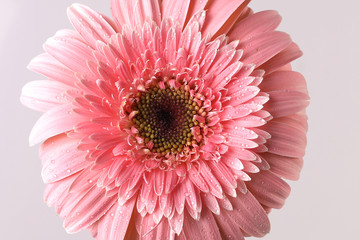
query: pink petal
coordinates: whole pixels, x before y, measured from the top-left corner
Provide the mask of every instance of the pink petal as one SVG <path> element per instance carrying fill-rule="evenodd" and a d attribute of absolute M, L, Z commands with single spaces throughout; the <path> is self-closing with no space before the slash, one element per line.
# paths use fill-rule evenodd
<path fill-rule="evenodd" d="M 219 40 L 215 40 L 207 45 L 205 50 L 203 54 L 202 60 L 200 64 L 200 75 L 205 75 L 210 67 L 216 56 L 220 45 L 220 41 Z"/>
<path fill-rule="evenodd" d="M 43 168 L 42 169 L 42 176 L 45 183 L 54 182 L 63 179 L 88 167 L 90 163 L 85 159 L 87 152 L 77 150 L 78 140 L 67 137 L 65 133 L 57 136 L 50 138 L 44 142 L 41 146 L 39 154 L 42 161 Z"/>
<path fill-rule="evenodd" d="M 278 70 L 296 59 L 302 56 L 302 52 L 299 48 L 295 43 L 292 43 L 292 44 L 265 63 L 260 66 L 259 68 L 264 69 L 266 73 L 266 75 Z"/>
<path fill-rule="evenodd" d="M 117 27 L 118 32 L 121 32 L 122 26 L 123 24 L 127 24 L 131 26 L 133 26 L 133 18 L 132 14 L 133 10 L 134 9 L 132 5 L 133 1 L 129 0 L 111 0 L 111 9 L 114 20 Z"/>
<path fill-rule="evenodd" d="M 221 214 L 216 216 L 216 214 L 214 217 L 218 226 L 222 238 L 221 239 L 227 240 L 231 240 L 235 239 L 240 240 L 244 240 L 244 237 L 242 232 L 239 227 L 228 213 L 228 211 L 224 209 L 225 210 L 222 210 Z"/>
<path fill-rule="evenodd" d="M 221 118 L 222 121 L 226 121 L 240 118 L 244 117 L 248 115 L 253 111 L 251 110 L 240 105 L 240 106 L 235 107 L 229 106 L 225 107 L 223 111 L 219 114 Z"/>
<path fill-rule="evenodd" d="M 99 229 L 99 233 L 98 240 L 121 240 L 125 237 L 129 225 L 133 210 L 135 202 L 136 202 L 136 197 L 133 197 L 131 200 L 127 201 L 124 205 L 120 205 L 116 203 L 113 206 L 107 213 L 107 214 L 100 219 L 98 227 Z"/>
<path fill-rule="evenodd" d="M 110 36 L 116 34 L 116 33 L 109 23 L 104 19 L 102 15 L 96 12 L 90 8 L 84 5 L 78 4 L 74 4 L 68 8 L 68 16 L 75 29 L 77 30 L 84 39 L 92 48 L 96 49 L 97 41 L 103 41 L 104 43 L 108 43 L 110 39 Z"/>
<path fill-rule="evenodd" d="M 155 176 L 154 181 L 154 190 L 157 196 L 158 194 L 158 196 L 162 195 L 164 188 L 164 179 L 165 175 L 164 171 L 160 170 L 158 171 L 154 171 Z"/>
<path fill-rule="evenodd" d="M 88 192 L 84 196 L 76 205 L 68 216 L 67 215 L 64 221 L 64 226 L 67 232 L 74 233 L 86 228 L 101 218 L 113 205 L 116 201 L 116 197 L 106 198 L 104 190 L 95 186 Z"/>
<path fill-rule="evenodd" d="M 176 38 L 177 36 L 175 28 L 170 28 L 170 29 L 167 34 L 165 46 L 165 53 L 166 61 L 169 63 L 175 63 L 176 61 L 175 57 L 176 59 L 177 43 L 178 39 Z"/>
<path fill-rule="evenodd" d="M 160 196 L 160 200 L 159 201 L 160 207 L 163 211 L 165 217 L 169 218 L 173 212 L 174 211 L 175 211 L 174 205 L 173 194 L 167 194 L 169 195 L 164 195 Z"/>
<path fill-rule="evenodd" d="M 121 169 L 123 171 L 117 171 L 116 185 L 119 186 L 120 186 L 129 181 L 129 186 L 130 188 L 134 187 L 142 176 L 142 174 L 144 170 L 144 165 L 138 162 L 135 162 L 135 163 L 127 165 L 126 167 Z"/>
<path fill-rule="evenodd" d="M 232 29 L 229 35 L 229 41 L 238 40 L 242 42 L 254 37 L 259 34 L 270 31 L 275 30 L 281 22 L 281 17 L 276 11 L 268 10 L 269 11 L 264 11 L 256 13 L 246 18 L 235 25 Z"/>
<path fill-rule="evenodd" d="M 213 0 L 207 7 L 207 19 L 203 27 L 203 28 L 202 32 L 205 37 L 209 32 L 210 35 L 214 35 L 222 26 L 228 19 L 231 15 L 244 1 L 244 0 L 223 1 L 219 0 Z"/>
<path fill-rule="evenodd" d="M 275 91 L 268 92 L 269 96 L 270 94 L 270 99 L 265 106 L 264 110 L 266 110 L 271 113 L 272 116 L 276 118 L 282 117 L 294 114 L 306 108 L 309 104 L 309 96 L 305 93 L 300 92 L 296 91 L 284 90 L 279 90 Z"/>
<path fill-rule="evenodd" d="M 243 103 L 255 97 L 260 91 L 261 90 L 257 87 L 253 86 L 249 86 L 243 88 L 237 92 L 228 96 L 231 98 L 229 103 L 234 107 Z"/>
<path fill-rule="evenodd" d="M 167 173 L 166 171 L 165 185 L 165 189 L 164 189 L 166 194 L 167 194 L 171 193 L 174 188 L 176 187 L 178 182 L 179 182 L 179 178 L 174 171 L 168 171 Z"/>
<path fill-rule="evenodd" d="M 249 140 L 237 135 L 227 135 L 227 139 L 226 143 L 228 146 L 232 146 L 241 148 L 245 148 L 249 149 L 258 147 L 258 145 L 256 142 Z"/>
<path fill-rule="evenodd" d="M 233 211 L 233 207 L 229 199 L 228 199 L 225 195 L 223 199 L 217 199 L 220 206 L 222 208 L 226 210 Z"/>
<path fill-rule="evenodd" d="M 189 178 L 193 184 L 203 192 L 208 192 L 209 190 L 209 189 L 205 181 L 201 175 L 200 175 L 198 170 L 194 168 L 196 167 L 194 166 L 193 166 L 188 170 Z"/>
<path fill-rule="evenodd" d="M 244 167 L 243 170 L 244 172 L 251 173 L 258 173 L 260 171 L 258 167 L 255 164 L 248 161 L 244 161 L 242 162 Z"/>
<path fill-rule="evenodd" d="M 86 186 L 82 191 L 76 192 L 70 194 L 68 188 L 62 199 L 60 199 L 60 200 L 55 207 L 56 211 L 62 219 L 64 219 L 71 213 L 73 209 L 76 205 L 93 186 L 94 188 L 94 184 L 90 186 Z"/>
<path fill-rule="evenodd" d="M 68 190 L 69 192 L 76 193 L 76 192 L 79 193 L 94 186 L 97 182 L 101 173 L 101 171 L 97 170 L 91 170 L 91 164 L 89 167 L 83 170 L 78 174 L 76 178 L 72 183 Z"/>
<path fill-rule="evenodd" d="M 57 106 L 67 102 L 70 99 L 67 99 L 66 92 L 70 87 L 59 82 L 44 80 L 41 81 L 33 81 L 28 83 L 23 87 L 20 99 L 22 103 L 26 106 L 30 108 L 38 111 L 45 112 Z"/>
<path fill-rule="evenodd" d="M 265 92 L 269 92 L 283 90 L 287 90 L 301 92 L 306 94 L 308 93 L 305 79 L 302 74 L 292 71 L 277 71 L 265 76 L 263 81 L 260 85 L 261 90 Z"/>
<path fill-rule="evenodd" d="M 129 0 L 111 0 L 111 8 L 113 17 L 117 26 L 118 32 L 121 32 L 124 24 L 127 24 L 132 27 L 135 27 L 135 25 L 142 26 L 147 18 L 154 20 L 160 26 L 161 18 L 160 7 L 158 1 L 148 0 L 141 0 L 137 1 Z"/>
<path fill-rule="evenodd" d="M 180 214 L 179 215 L 177 211 L 175 211 L 173 217 L 168 219 L 168 222 L 173 232 L 175 232 L 178 236 L 183 229 L 184 219 L 184 211 Z M 186 211 L 185 211 L 186 214 L 188 212 Z"/>
<path fill-rule="evenodd" d="M 162 17 L 163 19 L 168 18 L 174 19 L 173 20 L 175 24 L 176 22 L 180 25 L 181 29 L 183 28 L 187 14 L 188 8 L 189 8 L 190 0 L 175 1 L 171 0 L 163 0 L 162 3 Z"/>
<path fill-rule="evenodd" d="M 98 156 L 95 158 L 95 164 L 98 165 L 105 165 L 114 159 L 112 159 L 114 156 L 112 152 L 112 149 L 107 149 L 109 150 L 104 151 Z"/>
<path fill-rule="evenodd" d="M 74 72 L 69 69 L 59 62 L 54 58 L 47 53 L 42 53 L 44 54 L 39 55 L 33 59 L 32 60 L 29 64 L 28 67 L 29 70 L 39 73 L 49 78 L 50 79 L 55 80 L 70 86 L 74 86 L 74 84 L 77 80 L 74 75 Z"/>
<path fill-rule="evenodd" d="M 229 129 L 229 133 L 227 134 L 223 134 L 226 136 L 234 137 L 236 136 L 245 139 L 256 139 L 258 136 L 255 132 L 246 128 L 241 126 L 242 123 L 239 124 L 241 127 Z M 240 120 L 236 122 L 242 122 Z"/>
<path fill-rule="evenodd" d="M 285 123 L 296 128 L 300 129 L 305 132 L 307 132 L 308 128 L 307 117 L 304 110 L 298 113 L 281 118 L 273 119 L 273 121 Z"/>
<path fill-rule="evenodd" d="M 219 49 L 218 53 L 214 60 L 210 69 L 209 68 L 209 72 L 211 72 L 216 76 L 226 68 L 235 63 L 239 61 L 242 55 L 242 51 L 240 50 L 236 50 L 236 45 L 238 44 L 228 44 L 223 47 Z"/>
<path fill-rule="evenodd" d="M 153 21 L 159 25 L 160 25 L 161 21 L 161 17 L 160 6 L 158 1 L 148 0 L 142 0 L 138 2 L 140 3 L 139 4 L 143 3 L 142 4 L 143 7 L 141 8 L 143 12 L 142 12 L 145 18 L 148 17 L 153 20 Z"/>
<path fill-rule="evenodd" d="M 172 231 L 167 220 L 165 219 L 163 219 L 155 228 L 154 230 L 153 230 L 145 236 L 140 239 L 145 240 L 152 240 L 156 239 L 157 240 L 174 240 L 175 238 L 175 232 Z"/>
<path fill-rule="evenodd" d="M 190 3 L 187 16 L 187 20 L 189 20 L 189 18 L 195 15 L 204 9 L 205 7 L 208 2 L 208 0 L 191 0 Z"/>
<path fill-rule="evenodd" d="M 232 159 L 230 158 L 237 158 L 243 160 L 252 161 L 256 159 L 256 155 L 252 152 L 249 150 L 242 148 L 232 147 L 228 149 L 230 150 L 224 154 L 224 158 L 225 157 Z"/>
<path fill-rule="evenodd" d="M 162 209 L 161 209 L 159 205 L 161 204 L 157 204 L 154 212 L 152 215 L 153 219 L 156 224 L 159 224 L 163 218 L 164 214 Z M 160 200 L 159 201 L 160 203 Z"/>
<path fill-rule="evenodd" d="M 211 194 L 205 193 L 201 193 L 201 198 L 204 206 L 205 206 L 213 212 L 214 214 L 219 215 L 220 213 L 220 207 L 218 203 L 216 198 Z"/>
<path fill-rule="evenodd" d="M 87 65 L 87 61 L 96 61 L 93 56 L 91 47 L 90 47 L 83 42 L 73 38 L 69 38 L 66 34 L 65 36 L 60 35 L 60 36 L 57 35 L 48 39 L 44 45 L 44 48 L 50 55 L 70 69 L 74 71 L 85 75 L 88 77 L 94 77 L 90 73 Z"/>
<path fill-rule="evenodd" d="M 157 223 L 154 222 L 152 214 L 147 214 L 143 217 L 142 218 L 139 214 L 136 218 L 135 224 L 136 226 L 137 231 L 141 238 L 142 239 L 149 234 L 157 227 Z"/>
<path fill-rule="evenodd" d="M 194 220 L 187 212 L 185 212 L 184 217 L 184 223 L 183 230 L 184 234 L 187 239 L 197 240 L 201 240 L 205 239 L 210 240 L 221 240 L 221 236 L 219 230 L 212 213 L 206 208 L 203 208 L 201 212 L 201 216 L 199 221 Z"/>
<path fill-rule="evenodd" d="M 207 163 L 201 162 L 200 169 L 200 173 L 203 177 L 205 181 L 209 187 L 209 192 L 218 198 L 223 198 L 223 192 L 222 188 L 220 184 L 216 178 L 213 174 Z"/>
<path fill-rule="evenodd" d="M 253 38 L 241 43 L 238 47 L 244 50 L 244 54 L 242 60 L 243 64 L 249 64 L 254 63 L 257 67 L 259 66 L 283 50 L 289 46 L 292 42 L 288 34 L 281 32 L 277 32 L 273 31 L 271 32 L 267 32 L 260 34 Z"/>
<path fill-rule="evenodd" d="M 245 128 L 250 127 L 257 127 L 262 126 L 266 124 L 266 121 L 262 118 L 256 116 L 250 115 L 249 116 L 243 117 L 237 120 L 233 121 L 228 121 L 224 123 L 224 127 L 230 132 L 236 132 L 233 134 L 238 134 L 244 136 L 249 136 L 245 138 L 252 139 L 252 137 L 255 137 L 254 133 Z"/>
<path fill-rule="evenodd" d="M 239 192 L 237 198 L 229 198 L 234 208 L 234 211 L 228 211 L 229 217 L 234 220 L 235 223 L 245 232 L 253 236 L 258 237 L 262 237 L 270 231 L 270 223 L 266 213 L 262 207 L 253 195 L 248 191 L 244 194 Z"/>
<path fill-rule="evenodd" d="M 280 122 L 276 122 L 270 121 L 266 126 L 266 131 L 270 133 L 272 137 L 267 141 L 266 145 L 268 148 L 268 152 L 289 157 L 303 157 L 305 153 L 306 139 L 306 131 L 296 128 L 284 123 Z"/>
<path fill-rule="evenodd" d="M 44 200 L 47 204 L 50 207 L 54 207 L 59 205 L 68 194 L 68 191 L 69 187 L 77 176 L 79 174 L 77 173 L 73 174 L 68 177 L 61 180 L 57 181 L 56 182 L 47 184 L 44 191 Z"/>
<path fill-rule="evenodd" d="M 241 160 L 236 158 L 223 157 L 221 160 L 224 164 L 226 164 L 229 168 L 237 170 L 241 171 L 244 167 Z"/>
<path fill-rule="evenodd" d="M 73 129 L 74 125 L 85 120 L 84 117 L 73 112 L 72 106 L 68 104 L 64 104 L 54 108 L 47 112 L 42 115 L 35 124 L 30 134 L 29 141 L 31 146 L 41 142 L 50 137 L 69 131 Z"/>
<path fill-rule="evenodd" d="M 249 174 L 252 180 L 246 183 L 248 188 L 260 203 L 269 207 L 278 209 L 282 207 L 285 203 L 285 199 L 289 196 L 290 192 L 290 186 L 284 181 L 275 175 L 270 171 L 262 171 L 257 174 Z"/>
<path fill-rule="evenodd" d="M 303 159 L 301 158 L 295 158 L 287 157 L 269 153 L 264 153 L 260 155 L 270 164 L 271 171 L 276 174 L 287 179 L 294 180 L 298 180 L 303 164 Z"/>
<path fill-rule="evenodd" d="M 149 182 L 149 184 L 143 184 L 141 190 L 141 201 L 143 201 L 144 202 L 146 207 L 146 211 L 151 214 L 154 212 L 157 202 L 158 197 L 155 193 L 153 184 L 154 184 L 153 180 L 152 178 Z"/>
<path fill-rule="evenodd" d="M 229 66 L 223 71 L 218 75 L 216 76 L 211 85 L 214 91 L 217 91 L 222 89 L 241 68 L 244 65 L 240 62 L 236 62 Z"/>
<path fill-rule="evenodd" d="M 251 0 L 245 0 L 230 16 L 224 23 L 214 36 L 214 38 L 223 35 L 228 35 L 228 33 L 236 23 L 242 20 L 248 12 L 248 8 L 247 6 Z"/>
<path fill-rule="evenodd" d="M 189 179 L 186 179 L 183 183 L 186 190 L 185 189 L 186 198 L 186 202 L 190 208 L 194 210 L 199 212 L 202 208 L 202 206 L 199 191 Z"/>
<path fill-rule="evenodd" d="M 217 178 L 218 179 L 222 186 L 226 186 L 230 188 L 236 188 L 237 186 L 236 180 L 231 172 L 231 170 L 224 165 L 221 161 L 217 163 L 215 161 L 211 161 L 209 164 L 209 166 L 214 174 Z"/>
<path fill-rule="evenodd" d="M 185 194 L 186 190 L 184 186 L 181 184 L 175 191 L 173 194 L 174 202 L 174 206 L 176 210 L 177 213 L 182 214 L 184 210 L 185 206 Z"/>

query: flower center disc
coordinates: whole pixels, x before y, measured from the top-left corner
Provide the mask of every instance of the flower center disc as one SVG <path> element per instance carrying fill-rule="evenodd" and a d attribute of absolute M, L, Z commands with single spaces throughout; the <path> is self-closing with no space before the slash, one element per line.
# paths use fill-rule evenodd
<path fill-rule="evenodd" d="M 140 135 L 144 140 L 145 144 L 152 142 L 153 144 L 150 149 L 154 153 L 159 153 L 163 155 L 170 153 L 179 153 L 187 146 L 191 145 L 193 141 L 193 135 L 191 128 L 200 124 L 194 119 L 194 115 L 199 111 L 200 107 L 188 91 L 181 88 L 176 89 L 170 88 L 161 89 L 159 86 L 149 88 L 146 92 L 141 92 L 135 103 L 134 109 L 138 111 L 138 113 L 133 119 L 133 123 L 138 130 Z"/>

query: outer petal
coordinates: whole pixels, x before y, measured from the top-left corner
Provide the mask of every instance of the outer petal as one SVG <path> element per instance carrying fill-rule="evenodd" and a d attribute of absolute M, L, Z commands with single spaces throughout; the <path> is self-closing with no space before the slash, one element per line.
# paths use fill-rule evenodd
<path fill-rule="evenodd" d="M 22 103 L 26 106 L 30 108 L 38 111 L 45 112 L 57 106 L 67 102 L 66 96 L 66 92 L 70 87 L 61 83 L 53 81 L 44 80 L 42 81 L 33 81 L 26 84 L 22 89 L 22 93 L 20 99 Z"/>
<path fill-rule="evenodd" d="M 253 63 L 257 66 L 259 66 L 289 46 L 292 42 L 288 34 L 281 32 L 271 31 L 273 32 L 266 32 L 239 44 L 239 48 L 244 49 L 244 54 L 242 60 L 243 64 L 249 64 Z"/>
<path fill-rule="evenodd" d="M 258 174 L 254 174 L 248 173 L 252 180 L 246 183 L 247 187 L 260 203 L 267 206 L 271 208 L 280 208 L 285 204 L 285 199 L 289 196 L 290 192 L 290 186 L 285 182 L 270 171 L 262 171 Z"/>
<path fill-rule="evenodd" d="M 107 213 L 108 210 L 112 207 L 116 200 L 116 195 L 112 197 L 105 197 L 105 190 L 102 189 L 95 186 L 89 190 L 83 197 L 75 206 L 72 210 L 69 215 L 67 215 L 64 222 L 64 226 L 67 232 L 74 233 L 79 231 L 90 226 L 90 225 L 94 223 Z"/>
<path fill-rule="evenodd" d="M 181 27 L 182 28 L 183 28 L 187 14 L 190 2 L 190 0 L 175 1 L 173 0 L 163 0 L 162 3 L 162 18 L 171 18 L 175 21 L 173 22 L 178 22 Z"/>
<path fill-rule="evenodd" d="M 41 116 L 35 124 L 30 134 L 29 141 L 31 146 L 41 142 L 48 138 L 59 134 L 65 132 L 72 130 L 75 125 L 76 124 L 85 120 L 83 116 L 77 114 L 72 111 L 72 106 L 69 104 L 64 104 L 52 109 Z"/>
<path fill-rule="evenodd" d="M 63 83 L 70 86 L 74 86 L 74 84 L 77 80 L 74 75 L 74 72 L 72 71 L 68 68 L 63 65 L 58 61 L 47 53 L 44 53 L 39 55 L 33 59 L 32 60 L 28 66 L 28 69 L 35 72 L 39 73 L 49 78 L 50 79 Z"/>
<path fill-rule="evenodd" d="M 161 15 L 160 10 L 159 1 L 155 0 L 139 0 L 135 1 L 131 0 L 111 0 L 111 4 L 112 14 L 114 18 L 119 32 L 120 32 L 124 23 L 132 27 L 134 27 L 137 23 L 141 28 L 147 18 L 151 19 L 160 25 L 161 21 Z"/>
<path fill-rule="evenodd" d="M 305 130 L 297 128 L 285 123 L 279 121 L 279 122 L 272 121 L 265 125 L 266 131 L 271 134 L 271 138 L 267 141 L 266 145 L 268 148 L 268 152 L 284 156 L 297 158 L 299 157 L 303 157 L 305 153 L 306 139 L 306 134 Z"/>
<path fill-rule="evenodd" d="M 203 208 L 201 212 L 201 215 L 200 220 L 197 221 L 192 218 L 187 211 L 185 211 L 183 231 L 185 236 L 187 239 L 198 240 L 206 239 L 209 240 L 220 240 L 222 239 L 217 225 L 212 213 L 209 209 L 205 208 Z"/>
<path fill-rule="evenodd" d="M 190 20 L 192 16 L 193 16 L 199 12 L 203 10 L 208 2 L 208 0 L 191 0 L 190 3 L 189 7 L 188 12 L 187 20 Z"/>
<path fill-rule="evenodd" d="M 239 227 L 229 214 L 229 211 L 223 209 L 220 215 L 215 215 L 214 217 L 216 221 L 220 231 L 222 239 L 227 240 L 231 240 L 235 239 L 240 240 L 244 240 L 244 237 L 242 232 Z"/>
<path fill-rule="evenodd" d="M 260 68 L 265 70 L 265 75 L 269 74 L 285 66 L 296 59 L 302 56 L 302 52 L 299 48 L 295 43 L 292 43 L 291 45 L 276 55 L 268 61 L 263 64 Z"/>
<path fill-rule="evenodd" d="M 232 211 L 228 211 L 229 216 L 234 220 L 243 231 L 253 236 L 257 237 L 261 237 L 270 231 L 270 223 L 266 213 L 263 208 L 252 194 L 248 190 L 245 194 L 238 192 L 238 196 L 235 198 L 229 198 L 233 206 L 234 210 Z"/>
<path fill-rule="evenodd" d="M 91 61 L 96 62 L 93 56 L 91 47 L 86 44 L 78 39 L 72 38 L 67 35 L 63 34 L 58 34 L 53 37 L 48 39 L 44 45 L 44 49 L 53 57 L 70 69 L 75 72 L 83 74 L 88 77 L 93 76 L 90 72 L 86 61 Z"/>
<path fill-rule="evenodd" d="M 224 23 L 221 27 L 217 32 L 213 38 L 215 38 L 222 35 L 228 35 L 228 33 L 236 23 L 241 21 L 244 17 L 245 18 L 248 13 L 249 9 L 247 6 L 250 2 L 252 0 L 245 0 L 230 16 Z"/>
<path fill-rule="evenodd" d="M 45 141 L 41 146 L 39 154 L 42 161 L 43 168 L 42 171 L 42 176 L 45 183 L 54 182 L 60 180 L 69 176 L 77 172 L 82 170 L 91 164 L 90 162 L 86 161 L 85 157 L 87 153 L 83 151 L 77 149 L 78 144 L 78 140 L 67 137 L 66 134 L 61 134 Z"/>
<path fill-rule="evenodd" d="M 160 240 L 171 240 L 175 239 L 175 232 L 172 231 L 166 219 L 163 219 L 155 228 L 155 229 L 150 232 L 150 233 L 140 239 L 147 240 L 155 240 L 153 239 Z"/>
<path fill-rule="evenodd" d="M 88 7 L 80 4 L 74 4 L 68 8 L 68 16 L 75 29 L 79 32 L 84 39 L 92 48 L 96 49 L 96 45 L 97 41 L 103 41 L 104 43 L 108 43 L 110 39 L 111 35 L 117 34 L 111 26 L 101 15 Z"/>
<path fill-rule="evenodd" d="M 136 201 L 136 197 L 133 198 L 126 202 L 124 205 L 114 204 L 112 208 L 108 212 L 107 214 L 100 219 L 98 227 L 99 234 L 98 236 L 98 240 L 123 240 L 127 232 L 134 206 Z"/>
<path fill-rule="evenodd" d="M 208 35 L 206 34 L 214 35 L 228 19 L 231 15 L 245 0 L 221 1 L 223 0 L 214 0 L 209 3 L 207 7 L 207 19 L 205 23 L 204 24 L 202 31 L 204 36 Z"/>
<path fill-rule="evenodd" d="M 305 93 L 299 92 L 297 91 L 281 90 L 273 91 L 267 93 L 270 95 L 270 100 L 265 104 L 264 110 L 268 111 L 273 117 L 277 118 L 286 116 L 294 114 L 306 108 L 309 104 L 309 96 Z"/>
<path fill-rule="evenodd" d="M 303 164 L 303 159 L 301 158 L 295 158 L 287 157 L 269 153 L 262 153 L 261 156 L 270 164 L 272 172 L 282 177 L 292 180 L 298 180 Z"/>
<path fill-rule="evenodd" d="M 264 11 L 256 13 L 248 17 L 236 24 L 233 28 L 228 36 L 230 41 L 237 40 L 241 42 L 245 41 L 257 35 L 270 31 L 275 30 L 281 21 L 281 16 L 275 11 L 270 10 L 268 11 Z"/>
<path fill-rule="evenodd" d="M 78 172 L 64 179 L 57 181 L 56 182 L 47 184 L 44 191 L 44 200 L 50 208 L 51 207 L 56 207 L 62 203 L 64 198 L 68 195 L 68 191 L 69 187 L 77 176 L 78 176 Z"/>
<path fill-rule="evenodd" d="M 307 88 L 306 82 L 304 78 L 300 73 L 292 71 L 277 71 L 265 76 L 263 81 L 259 86 L 263 92 L 269 92 L 283 90 L 287 90 L 301 92 L 306 94 L 308 93 Z"/>

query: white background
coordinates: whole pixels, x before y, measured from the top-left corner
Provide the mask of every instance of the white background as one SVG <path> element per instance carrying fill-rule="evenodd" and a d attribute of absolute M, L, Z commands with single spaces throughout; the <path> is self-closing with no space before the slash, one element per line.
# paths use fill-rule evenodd
<path fill-rule="evenodd" d="M 309 121 L 308 146 L 302 176 L 298 182 L 291 182 L 292 192 L 284 208 L 271 213 L 272 230 L 265 240 L 342 239 L 348 240 L 357 239 L 359 226 L 360 178 L 359 138 L 360 134 L 360 81 L 358 72 L 360 64 L 360 15 L 358 11 L 360 3 L 354 0 L 335 1 L 321 0 L 304 0 L 300 1 L 278 0 L 254 0 L 250 5 L 256 11 L 275 8 L 284 17 L 280 29 L 291 34 L 294 41 L 298 43 L 304 53 L 303 57 L 294 63 L 294 69 L 304 74 L 307 80 L 312 102 L 308 109 Z M 60 28 L 71 28 L 66 16 L 66 9 L 74 0 L 6 0 L 0 0 L 1 5 L 0 14 L 0 115 L 1 150 L 0 177 L 0 238 L 6 240 L 10 239 L 53 240 L 82 240 L 91 239 L 88 232 L 71 235 L 65 233 L 61 221 L 54 211 L 43 203 L 42 196 L 44 186 L 40 175 L 41 165 L 37 155 L 38 147 L 29 148 L 27 139 L 31 128 L 40 114 L 23 107 L 19 102 L 21 88 L 26 82 L 42 78 L 38 75 L 30 72 L 25 67 L 32 58 L 42 52 L 41 45 Z M 110 15 L 110 0 L 78 0 L 103 13 Z"/>

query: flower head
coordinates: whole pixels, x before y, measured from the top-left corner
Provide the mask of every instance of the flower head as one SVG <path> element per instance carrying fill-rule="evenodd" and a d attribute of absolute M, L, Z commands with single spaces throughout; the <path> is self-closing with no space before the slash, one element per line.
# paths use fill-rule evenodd
<path fill-rule="evenodd" d="M 48 80 L 34 81 L 24 86 L 21 99 L 26 106 L 44 113 L 35 125 L 30 135 L 31 145 L 42 142 L 40 156 L 43 165 L 42 176 L 46 184 L 45 201 L 56 209 L 69 233 L 89 228 L 96 239 L 195 239 L 200 236 L 205 239 L 242 239 L 246 236 L 262 237 L 269 232 L 270 224 L 267 215 L 272 208 L 281 208 L 291 189 L 283 178 L 297 180 L 300 171 L 306 143 L 307 118 L 304 110 L 308 104 L 308 95 L 305 80 L 300 74 L 291 70 L 290 62 L 301 56 L 301 52 L 286 33 L 275 31 L 281 19 L 276 11 L 266 11 L 253 14 L 246 0 L 223 1 L 179 0 L 112 0 L 113 21 L 83 5 L 75 4 L 68 9 L 68 16 L 76 30 L 60 30 L 44 44 L 45 53 L 34 58 L 28 68 L 45 76 Z"/>

